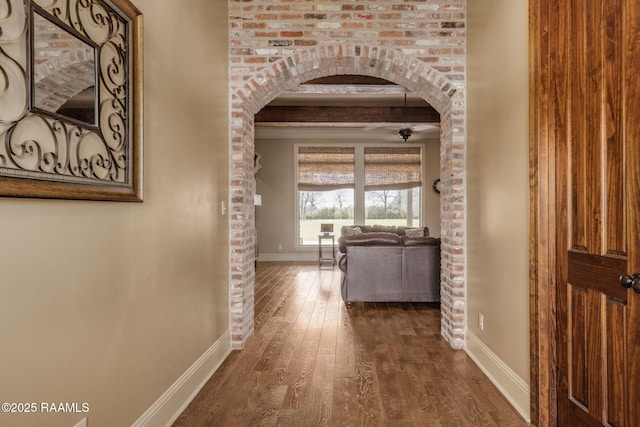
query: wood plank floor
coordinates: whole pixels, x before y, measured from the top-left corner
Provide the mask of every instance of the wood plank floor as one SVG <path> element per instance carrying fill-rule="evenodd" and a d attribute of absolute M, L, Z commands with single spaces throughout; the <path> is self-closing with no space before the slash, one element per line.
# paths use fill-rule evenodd
<path fill-rule="evenodd" d="M 190 426 L 439 426 L 496 426 L 516 427 L 528 425 L 463 351 L 453 351 L 440 335 L 440 312 L 437 304 L 357 303 L 348 311 L 340 297 L 340 273 L 338 269 L 318 269 L 317 265 L 260 262 L 256 272 L 255 303 L 255 334 L 248 339 L 243 350 L 233 352 L 174 423 L 174 427 Z"/>

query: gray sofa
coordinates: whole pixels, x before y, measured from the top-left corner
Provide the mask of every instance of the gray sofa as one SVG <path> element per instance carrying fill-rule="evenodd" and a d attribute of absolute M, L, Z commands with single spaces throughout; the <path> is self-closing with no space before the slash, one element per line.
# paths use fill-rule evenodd
<path fill-rule="evenodd" d="M 440 239 L 428 237 L 428 229 L 424 228 L 424 234 L 419 236 L 412 235 L 408 236 L 404 227 L 392 228 L 387 227 L 345 226 L 339 239 L 339 267 L 343 273 L 341 294 L 348 308 L 355 301 L 384 302 L 440 302 Z M 353 229 L 361 231 L 354 233 Z"/>

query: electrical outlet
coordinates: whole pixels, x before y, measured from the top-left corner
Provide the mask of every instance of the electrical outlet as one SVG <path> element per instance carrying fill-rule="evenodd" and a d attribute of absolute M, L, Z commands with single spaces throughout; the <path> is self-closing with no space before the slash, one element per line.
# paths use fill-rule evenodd
<path fill-rule="evenodd" d="M 478 320 L 479 329 L 482 331 L 484 330 L 484 318 L 482 313 L 479 313 Z"/>
<path fill-rule="evenodd" d="M 283 250 L 283 245 L 281 244 L 278 245 L 278 250 Z"/>

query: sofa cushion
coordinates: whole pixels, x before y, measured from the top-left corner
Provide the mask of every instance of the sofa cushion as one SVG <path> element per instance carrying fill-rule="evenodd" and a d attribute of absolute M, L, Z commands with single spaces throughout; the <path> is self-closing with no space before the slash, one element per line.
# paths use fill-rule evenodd
<path fill-rule="evenodd" d="M 429 237 L 418 237 L 402 236 L 401 241 L 404 246 L 411 246 L 440 245 L 441 241 L 439 238 Z"/>
<path fill-rule="evenodd" d="M 346 254 L 346 246 L 397 246 L 402 244 L 401 237 L 394 233 L 384 232 L 370 232 L 368 233 L 364 233 L 349 236 L 345 235 L 341 236 L 339 240 L 339 251 Z"/>
<path fill-rule="evenodd" d="M 342 229 L 342 235 L 349 236 L 358 235 L 363 233 L 361 227 L 357 226 L 344 226 Z"/>
<path fill-rule="evenodd" d="M 353 229 L 359 228 L 362 233 L 381 232 L 387 232 L 399 234 L 396 226 L 372 225 L 346 225 L 341 227 L 341 233 L 342 235 L 346 234 L 351 233 Z"/>
<path fill-rule="evenodd" d="M 407 230 L 420 230 L 418 233 L 422 232 L 422 236 L 429 236 L 429 228 L 425 226 L 425 227 L 392 226 L 379 225 L 345 225 L 341 227 L 341 235 L 349 235 L 356 234 L 360 232 L 365 233 L 377 232 L 381 232 L 394 233 L 400 236 L 405 235 Z"/>
<path fill-rule="evenodd" d="M 363 233 L 369 232 L 371 227 L 370 226 L 360 225 L 345 225 L 341 227 L 341 235 L 350 235 L 354 234 L 353 230 L 357 228 L 361 230 L 359 231 Z"/>
<path fill-rule="evenodd" d="M 409 237 L 422 237 L 426 236 L 424 227 L 421 227 L 417 228 L 407 228 L 404 230 L 404 234 Z"/>
<path fill-rule="evenodd" d="M 374 225 L 373 224 L 371 232 L 380 232 L 393 233 L 397 234 L 397 231 L 396 226 L 375 225 Z"/>
<path fill-rule="evenodd" d="M 397 232 L 400 236 L 404 236 L 408 235 L 407 233 L 408 231 L 410 235 L 413 231 L 414 232 L 421 235 L 418 237 L 427 236 L 429 235 L 429 227 L 408 227 L 404 225 L 399 225 L 396 229 L 396 234 Z"/>

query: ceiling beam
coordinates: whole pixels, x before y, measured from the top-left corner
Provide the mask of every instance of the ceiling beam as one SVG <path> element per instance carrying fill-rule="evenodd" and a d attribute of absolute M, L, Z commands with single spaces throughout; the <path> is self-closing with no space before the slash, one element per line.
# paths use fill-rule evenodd
<path fill-rule="evenodd" d="M 440 123 L 440 115 L 432 106 L 418 107 L 362 107 L 350 106 L 346 107 L 336 106 L 266 106 L 255 115 L 256 126 L 262 123 L 294 122 L 315 123 L 434 123 Z"/>

